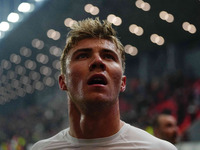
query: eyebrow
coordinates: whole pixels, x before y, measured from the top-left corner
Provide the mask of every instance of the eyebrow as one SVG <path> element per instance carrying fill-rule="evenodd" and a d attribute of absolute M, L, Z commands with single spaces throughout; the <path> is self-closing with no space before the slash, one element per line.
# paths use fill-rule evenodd
<path fill-rule="evenodd" d="M 90 48 L 80 48 L 82 49 L 77 49 L 73 54 L 72 52 L 72 57 L 76 55 L 78 53 L 85 52 L 89 52 L 93 50 Z"/>
<path fill-rule="evenodd" d="M 92 48 L 80 48 L 82 49 L 78 49 L 72 54 L 73 56 L 77 54 L 77 53 L 84 52 L 91 52 L 92 50 Z M 115 53 L 115 54 L 117 53 L 113 50 L 107 49 L 102 49 L 103 52 L 105 52 L 109 53 L 107 52 L 111 53 Z"/>
<path fill-rule="evenodd" d="M 72 52 L 71 58 L 77 57 L 76 56 L 77 54 L 82 53 L 91 53 L 93 49 L 94 48 L 79 48 L 81 49 L 77 49 L 73 54 Z M 111 49 L 103 48 L 102 47 L 101 52 L 105 53 L 109 53 L 116 56 L 114 56 L 119 62 L 120 58 L 120 55 L 119 57 L 117 51 Z"/>

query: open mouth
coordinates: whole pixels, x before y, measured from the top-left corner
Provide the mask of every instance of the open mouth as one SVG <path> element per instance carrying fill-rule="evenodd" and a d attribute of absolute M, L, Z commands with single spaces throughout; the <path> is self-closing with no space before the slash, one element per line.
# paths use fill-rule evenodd
<path fill-rule="evenodd" d="M 99 75 L 94 75 L 89 79 L 87 83 L 89 84 L 87 85 L 92 85 L 97 84 L 106 85 L 107 84 L 107 80 L 104 75 L 97 74 Z"/>

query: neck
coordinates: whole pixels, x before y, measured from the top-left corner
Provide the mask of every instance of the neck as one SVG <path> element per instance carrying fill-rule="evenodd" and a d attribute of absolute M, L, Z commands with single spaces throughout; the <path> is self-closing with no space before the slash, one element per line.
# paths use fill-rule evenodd
<path fill-rule="evenodd" d="M 80 108 L 78 108 L 76 104 L 70 100 L 69 101 L 69 107 L 70 135 L 77 138 L 87 139 L 98 138 L 107 137 L 112 135 L 118 132 L 123 125 L 123 123 L 120 119 L 119 104 L 117 100 L 116 103 L 115 103 L 106 107 L 102 107 L 104 108 L 100 109 L 99 105 L 97 110 L 94 109 L 88 113 L 82 112 Z"/>

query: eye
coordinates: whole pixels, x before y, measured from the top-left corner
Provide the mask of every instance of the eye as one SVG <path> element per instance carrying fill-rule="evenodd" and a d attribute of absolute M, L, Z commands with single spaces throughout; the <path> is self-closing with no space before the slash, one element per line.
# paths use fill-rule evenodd
<path fill-rule="evenodd" d="M 76 58 L 77 59 L 84 59 L 89 57 L 88 54 L 89 53 L 81 53 L 77 55 Z"/>
<path fill-rule="evenodd" d="M 114 56 L 111 54 L 108 53 L 104 54 L 104 59 L 113 60 L 115 61 L 116 60 Z"/>

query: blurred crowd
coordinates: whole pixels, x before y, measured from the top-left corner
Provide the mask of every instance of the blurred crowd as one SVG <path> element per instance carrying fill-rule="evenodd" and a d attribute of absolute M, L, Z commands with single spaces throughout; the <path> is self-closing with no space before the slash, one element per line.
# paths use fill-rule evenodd
<path fill-rule="evenodd" d="M 190 78 L 183 75 L 182 72 L 177 71 L 177 72 L 164 76 L 161 78 L 153 78 L 148 82 L 144 82 L 136 78 L 128 80 L 128 84 L 127 91 L 121 97 L 120 101 L 121 105 L 120 104 L 122 116 L 124 120 L 134 125 L 147 130 L 149 126 L 152 126 L 155 116 L 161 113 L 170 114 L 176 118 L 179 129 L 180 140 L 189 142 L 190 138 L 187 131 L 193 122 L 200 119 L 200 79 Z"/>
<path fill-rule="evenodd" d="M 183 142 L 191 139 L 187 136 L 187 131 L 194 121 L 200 119 L 200 79 L 188 78 L 184 76 L 180 71 L 175 73 L 158 78 L 153 78 L 148 83 L 137 78 L 128 78 L 126 91 L 120 95 L 120 100 L 121 117 L 124 121 L 141 128 L 147 130 L 151 133 L 149 129 L 152 125 L 153 118 L 158 114 L 164 112 L 173 115 L 177 120 L 180 138 Z M 16 109 L 13 113 L 9 113 L 5 115 L 0 114 L 0 150 L 22 150 L 26 149 L 28 145 L 37 141 L 51 136 L 68 126 L 67 109 L 67 100 L 60 100 L 54 99 L 44 104 L 33 104 L 21 109 Z"/>
<path fill-rule="evenodd" d="M 18 109 L 13 112 L 6 115 L 7 116 L 0 115 L 0 144 L 0 150 L 26 150 L 28 146 L 37 141 L 41 139 L 49 137 L 51 135 L 53 135 L 62 129 L 67 126 L 67 102 L 65 101 L 61 101 L 51 100 L 50 102 L 45 105 L 46 104 L 36 104 L 25 107 Z"/>

